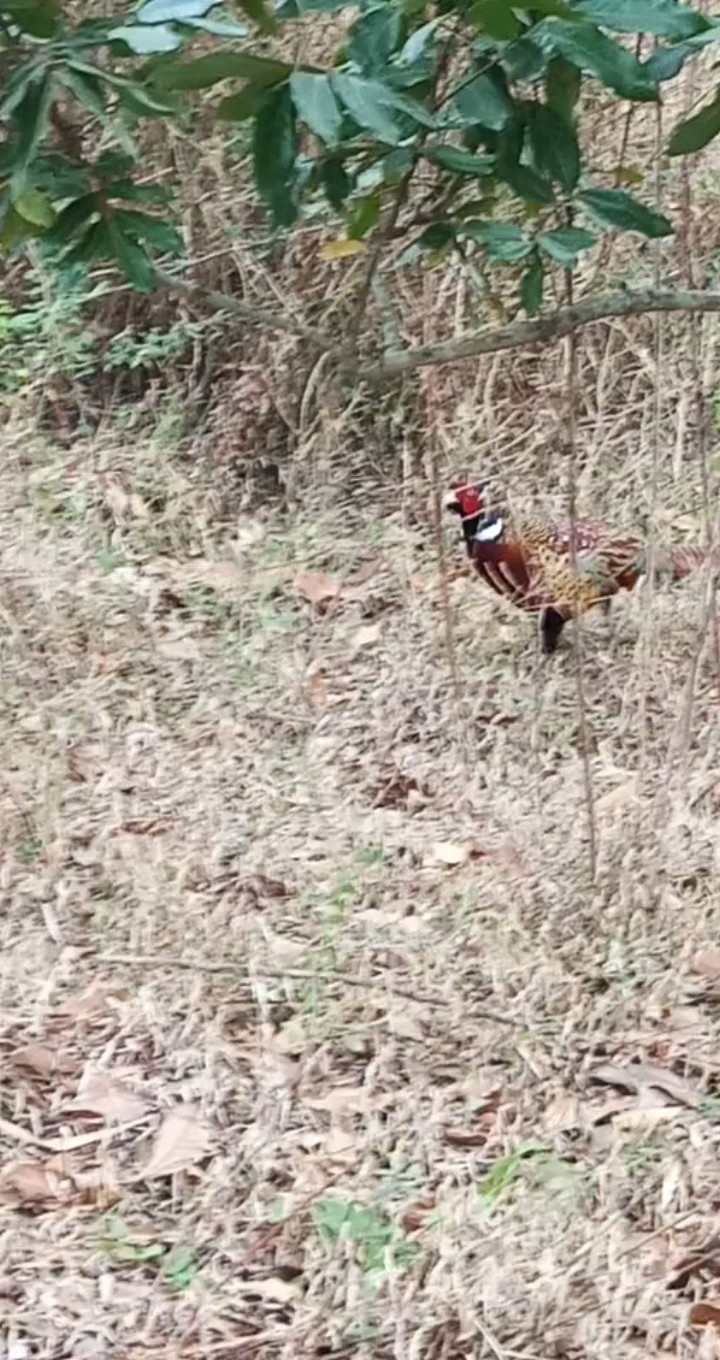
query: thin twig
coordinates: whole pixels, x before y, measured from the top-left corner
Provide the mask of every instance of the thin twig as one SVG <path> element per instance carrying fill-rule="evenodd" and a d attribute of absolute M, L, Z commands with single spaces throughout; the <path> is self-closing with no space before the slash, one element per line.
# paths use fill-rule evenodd
<path fill-rule="evenodd" d="M 336 346 L 336 340 L 294 318 L 260 308 L 243 302 L 231 295 L 208 289 L 191 281 L 179 278 L 163 269 L 156 267 L 157 278 L 165 287 L 190 297 L 195 297 L 218 312 L 224 311 L 240 317 L 261 328 L 283 331 L 300 337 L 321 350 L 333 350 Z"/>
<path fill-rule="evenodd" d="M 401 210 L 407 199 L 409 188 L 416 166 L 415 161 L 411 168 L 399 181 L 383 222 L 375 233 L 368 253 L 366 269 L 359 291 L 354 314 L 348 329 L 348 348 L 354 351 L 370 295 L 373 280 L 386 246 L 393 236 Z"/>
<path fill-rule="evenodd" d="M 446 1004 L 441 997 L 415 992 L 408 988 L 395 987 L 379 979 L 365 979 L 332 970 L 317 971 L 292 969 L 274 970 L 252 967 L 252 976 L 281 980 L 286 979 L 315 982 L 329 980 L 353 987 L 372 989 L 381 989 L 420 1003 L 440 1007 Z M 129 965 L 166 967 L 217 974 L 245 971 L 245 964 L 229 962 L 222 963 L 157 955 L 127 954 L 104 955 L 99 956 L 103 962 L 115 965 Z M 252 978 L 248 976 L 246 980 L 250 983 Z"/>
<path fill-rule="evenodd" d="M 312 982 L 331 981 L 352 987 L 385 991 L 417 1003 L 439 1008 L 446 1006 L 446 1001 L 441 997 L 389 984 L 382 979 L 368 980 L 332 970 L 315 971 L 294 969 L 274 970 L 253 967 L 252 976 L 268 979 L 308 981 Z M 164 967 L 215 974 L 234 973 L 245 970 L 242 964 L 229 962 L 221 963 L 157 955 L 129 954 L 102 954 L 97 956 L 101 962 L 119 966 Z M 517 1022 L 507 1015 L 490 1010 L 473 1007 L 472 1014 L 480 1018 L 514 1027 Z M 252 983 L 249 975 L 244 981 Z"/>

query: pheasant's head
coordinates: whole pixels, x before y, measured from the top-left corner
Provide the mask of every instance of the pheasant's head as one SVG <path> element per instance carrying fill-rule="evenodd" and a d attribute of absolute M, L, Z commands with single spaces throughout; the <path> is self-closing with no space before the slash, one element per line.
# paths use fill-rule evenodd
<path fill-rule="evenodd" d="M 478 483 L 474 484 L 463 481 L 454 482 L 445 500 L 445 507 L 448 511 L 458 514 L 463 521 L 480 521 L 484 513 L 484 486 Z"/>

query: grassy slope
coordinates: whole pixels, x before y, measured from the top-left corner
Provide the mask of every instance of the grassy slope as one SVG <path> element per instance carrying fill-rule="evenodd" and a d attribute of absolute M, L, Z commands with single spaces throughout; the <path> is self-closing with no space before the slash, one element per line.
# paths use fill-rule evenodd
<path fill-rule="evenodd" d="M 3 585 L 0 978 L 3 1156 L 0 1302 L 14 1355 L 287 1356 L 353 1353 L 414 1358 L 696 1355 L 697 1336 L 683 1328 L 688 1295 L 667 1288 L 672 1266 L 713 1231 L 717 1146 L 717 998 L 691 968 L 696 951 L 717 939 L 717 693 L 701 578 L 618 602 L 611 637 L 597 618 L 584 628 L 584 682 L 600 865 L 591 884 L 572 651 L 541 668 L 528 621 L 492 601 L 460 568 L 451 581 L 458 687 L 449 678 L 437 576 L 426 536 L 405 526 L 426 516 L 427 486 L 414 462 L 435 438 L 445 473 L 482 466 L 517 504 L 560 509 L 562 381 L 551 353 L 424 375 L 405 442 L 404 473 L 344 486 L 342 421 L 320 414 L 297 458 L 299 501 L 294 514 L 218 522 L 207 480 L 183 464 L 163 431 L 143 444 L 110 435 L 58 452 L 20 424 L 6 426 L 0 484 L 0 579 Z M 698 536 L 700 495 L 686 327 L 668 322 L 657 369 L 652 324 L 588 332 L 581 350 L 580 506 L 630 524 L 647 512 L 654 475 L 660 535 Z M 449 274 L 441 283 L 394 281 L 408 337 L 435 338 L 464 314 L 463 282 Z M 347 582 L 336 608 L 321 615 L 294 583 L 310 569 Z M 606 1069 L 638 1059 L 663 1071 L 625 1093 Z M 142 1175 L 161 1124 L 160 1168 L 180 1167 L 173 1181 Z M 706 322 L 702 361 L 712 389 L 716 327 Z M 645 256 L 606 262 L 606 268 L 647 276 Z M 162 1125 L 176 1103 L 190 1105 L 194 1123 Z"/>

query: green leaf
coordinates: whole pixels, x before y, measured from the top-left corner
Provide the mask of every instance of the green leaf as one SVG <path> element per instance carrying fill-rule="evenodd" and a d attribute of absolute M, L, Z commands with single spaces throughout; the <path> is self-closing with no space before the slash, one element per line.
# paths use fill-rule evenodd
<path fill-rule="evenodd" d="M 32 171 L 33 185 L 50 195 L 55 200 L 75 199 L 87 191 L 89 184 L 88 168 L 76 164 L 58 153 L 38 154 L 33 162 Z"/>
<path fill-rule="evenodd" d="M 579 96 L 581 80 L 580 71 L 563 57 L 556 57 L 551 60 L 548 66 L 545 79 L 545 87 L 546 103 L 551 110 L 563 119 L 568 126 L 574 130 L 575 122 L 574 111 Z"/>
<path fill-rule="evenodd" d="M 43 229 L 24 217 L 12 204 L 8 202 L 5 212 L 0 214 L 0 251 L 7 254 L 27 239 L 43 235 Z"/>
<path fill-rule="evenodd" d="M 514 105 L 505 88 L 503 80 L 495 78 L 490 74 L 482 74 L 460 85 L 453 97 L 453 104 L 464 121 L 469 124 L 478 124 L 493 131 L 500 131 L 506 126 L 514 111 Z"/>
<path fill-rule="evenodd" d="M 297 211 L 292 189 L 292 181 L 297 149 L 297 138 L 294 109 L 288 85 L 279 89 L 264 92 L 255 120 L 253 142 L 253 157 L 255 182 L 261 198 L 269 209 L 275 226 L 289 226 L 294 222 Z"/>
<path fill-rule="evenodd" d="M 108 37 L 111 41 L 124 43 L 136 55 L 147 55 L 173 51 L 182 45 L 182 38 L 178 33 L 167 25 L 144 26 L 139 24 L 118 26 L 109 31 Z"/>
<path fill-rule="evenodd" d="M 536 253 L 522 279 L 520 293 L 521 303 L 527 315 L 531 317 L 537 315 L 542 305 L 544 289 L 544 271 L 542 261 Z"/>
<path fill-rule="evenodd" d="M 148 0 L 137 11 L 135 16 L 138 22 L 144 24 L 160 24 L 172 22 L 185 22 L 189 19 L 202 17 L 215 6 L 218 0 Z"/>
<path fill-rule="evenodd" d="M 577 0 L 576 9 L 604 27 L 628 34 L 644 33 L 671 38 L 687 38 L 710 27 L 708 20 L 687 5 L 678 3 L 674 0 Z"/>
<path fill-rule="evenodd" d="M 22 31 L 40 39 L 51 39 L 56 35 L 60 22 L 60 8 L 56 0 L 31 0 L 31 3 L 4 3 L 3 10 Z"/>
<path fill-rule="evenodd" d="M 19 193 L 12 195 L 14 207 L 25 220 L 40 228 L 46 229 L 52 226 L 56 215 L 48 197 L 36 188 L 28 186 Z"/>
<path fill-rule="evenodd" d="M 31 86 L 39 84 L 44 78 L 45 74 L 44 67 L 29 61 L 24 63 L 13 72 L 7 80 L 4 97 L 0 103 L 0 116 L 7 117 L 21 104 Z"/>
<path fill-rule="evenodd" d="M 87 226 L 91 219 L 98 211 L 98 203 L 96 193 L 91 193 L 81 197 L 68 204 L 58 216 L 53 226 L 46 236 L 47 241 L 55 247 L 63 247 L 78 235 L 81 227 Z"/>
<path fill-rule="evenodd" d="M 123 151 L 107 150 L 100 153 L 96 158 L 92 167 L 94 172 L 103 177 L 115 177 L 133 174 L 138 169 L 138 164 L 135 158 Z"/>
<path fill-rule="evenodd" d="M 384 87 L 377 82 L 346 74 L 333 73 L 330 78 L 334 92 L 358 125 L 374 134 L 380 141 L 393 145 L 401 140 L 401 134 L 387 107 L 390 94 Z"/>
<path fill-rule="evenodd" d="M 533 29 L 534 39 L 547 51 L 564 57 L 572 64 L 587 74 L 594 76 L 622 97 L 640 101 L 656 100 L 657 94 L 656 84 L 647 70 L 632 53 L 588 22 L 573 22 L 556 19 L 545 19 Z"/>
<path fill-rule="evenodd" d="M 297 114 L 313 133 L 327 145 L 335 145 L 340 133 L 342 122 L 342 115 L 327 76 L 297 71 L 292 74 L 290 81 L 290 89 Z"/>
<path fill-rule="evenodd" d="M 420 101 L 410 97 L 398 90 L 374 82 L 378 88 L 378 98 L 384 101 L 387 106 L 403 112 L 413 119 L 416 123 L 429 129 L 436 129 L 442 125 L 442 121 L 435 117 Z"/>
<path fill-rule="evenodd" d="M 106 116 L 106 104 L 104 92 L 101 82 L 97 77 L 84 71 L 76 69 L 71 64 L 65 67 L 59 66 L 56 73 L 59 80 L 69 88 L 81 104 L 90 110 L 101 122 L 105 122 Z"/>
<path fill-rule="evenodd" d="M 350 191 L 350 181 L 342 161 L 339 157 L 330 157 L 322 162 L 320 172 L 321 179 L 327 200 L 331 207 L 337 211 L 341 209 Z"/>
<path fill-rule="evenodd" d="M 115 257 L 109 229 L 109 224 L 102 218 L 92 224 L 89 228 L 63 257 L 63 266 L 67 267 L 77 264 L 88 264 L 95 261 Z"/>
<path fill-rule="evenodd" d="M 468 17 L 471 23 L 496 40 L 511 40 L 517 37 L 521 30 L 519 21 L 513 8 L 508 5 L 506 0 L 477 0 L 470 9 Z"/>
<path fill-rule="evenodd" d="M 155 117 L 176 112 L 175 103 L 170 103 L 166 100 L 162 100 L 151 91 L 137 82 L 127 81 L 117 86 L 119 99 L 121 103 L 137 116 Z"/>
<path fill-rule="evenodd" d="M 177 255 L 183 254 L 185 249 L 183 238 L 177 230 L 170 224 L 148 214 L 134 210 L 116 209 L 113 219 L 128 237 L 140 239 L 155 251 Z"/>
<path fill-rule="evenodd" d="M 508 158 L 503 158 L 498 161 L 497 171 L 498 177 L 512 188 L 515 193 L 528 202 L 539 205 L 548 205 L 554 202 L 554 195 L 551 183 L 540 175 L 529 166 L 518 162 L 513 162 Z"/>
<path fill-rule="evenodd" d="M 572 192 L 578 181 L 580 173 L 580 151 L 575 133 L 562 116 L 543 104 L 532 102 L 525 105 L 526 120 L 535 163 L 538 170 L 552 180 L 557 182 L 568 192 Z"/>
<path fill-rule="evenodd" d="M 453 146 L 437 143 L 428 143 L 421 150 L 421 154 L 433 163 L 455 174 L 469 176 L 475 178 L 483 178 L 493 174 L 495 169 L 495 158 L 491 156 L 478 156 Z"/>
<path fill-rule="evenodd" d="M 382 204 L 382 197 L 378 191 L 374 191 L 351 205 L 347 226 L 347 233 L 349 238 L 355 240 L 361 240 L 376 226 L 379 220 Z"/>
<path fill-rule="evenodd" d="M 684 155 L 696 152 L 704 147 L 720 133 L 720 88 L 714 99 L 698 111 L 694 116 L 678 125 L 675 129 L 669 142 L 668 153 L 672 156 Z"/>
<path fill-rule="evenodd" d="M 578 195 L 579 199 L 598 222 L 607 227 L 636 231 L 650 238 L 658 238 L 673 233 L 672 225 L 666 217 L 650 209 L 626 192 L 619 190 L 587 190 Z"/>
<path fill-rule="evenodd" d="M 50 111 L 55 95 L 56 88 L 52 74 L 46 73 L 41 80 L 28 87 L 23 98 L 15 111 L 14 117 L 19 129 L 18 151 L 12 176 L 17 183 L 22 182 L 24 172 L 33 158 L 36 149 L 44 137 L 48 127 Z"/>
<path fill-rule="evenodd" d="M 670 80 L 677 76 L 694 49 L 687 43 L 679 43 L 673 46 L 658 47 L 644 64 L 647 73 L 658 82 L 662 82 Z"/>
<path fill-rule="evenodd" d="M 503 49 L 501 57 L 501 64 L 510 80 L 534 82 L 542 79 L 548 65 L 548 54 L 536 43 L 527 38 L 520 38 L 507 44 Z"/>
<path fill-rule="evenodd" d="M 118 180 L 107 184 L 105 192 L 108 198 L 150 203 L 150 204 L 166 206 L 172 199 L 173 195 L 171 190 L 166 186 L 152 183 L 142 184 L 127 180 Z"/>
<path fill-rule="evenodd" d="M 596 243 L 596 238 L 591 233 L 579 228 L 563 228 L 554 231 L 540 234 L 538 240 L 541 249 L 557 263 L 565 268 L 574 268 L 577 262 L 577 257 L 581 252 L 590 248 Z"/>
<path fill-rule="evenodd" d="M 263 33 L 274 34 L 278 27 L 276 19 L 266 6 L 264 0 L 237 0 L 240 7 L 247 16 Z"/>
<path fill-rule="evenodd" d="M 107 223 L 108 237 L 112 252 L 119 266 L 136 291 L 147 293 L 154 291 L 155 273 L 151 262 L 144 249 L 131 239 L 123 232 L 115 219 L 110 219 Z"/>
<path fill-rule="evenodd" d="M 386 184 L 396 184 L 413 169 L 415 162 L 415 153 L 410 147 L 399 147 L 390 152 L 383 158 L 382 167 L 383 179 Z"/>
<path fill-rule="evenodd" d="M 384 3 L 367 10 L 353 25 L 347 46 L 347 56 L 365 75 L 372 76 L 379 74 L 385 69 L 390 58 L 402 41 L 404 24 L 402 10 Z"/>
<path fill-rule="evenodd" d="M 292 69 L 286 63 L 250 54 L 225 51 L 215 51 L 189 62 L 174 62 L 164 64 L 158 68 L 155 77 L 155 84 L 164 89 L 191 91 L 210 87 L 219 81 L 231 78 L 247 79 L 257 86 L 270 86 L 286 80 Z"/>
<path fill-rule="evenodd" d="M 452 224 L 447 222 L 438 222 L 429 225 L 416 240 L 415 244 L 427 250 L 438 251 L 443 249 L 452 243 L 455 239 L 455 230 Z"/>
<path fill-rule="evenodd" d="M 484 247 L 488 258 L 491 262 L 506 263 L 516 263 L 526 258 L 533 249 L 533 244 L 519 227 L 511 224 L 468 220 L 458 227 L 458 235 L 475 241 Z"/>
<path fill-rule="evenodd" d="M 248 84 L 238 92 L 221 100 L 216 110 L 216 117 L 224 121 L 237 122 L 242 122 L 255 114 L 263 94 L 263 89 L 253 84 Z"/>
<path fill-rule="evenodd" d="M 429 62 L 434 54 L 435 44 L 435 35 L 439 20 L 434 19 L 418 27 L 407 39 L 397 57 L 397 65 L 404 67 L 412 67 Z"/>

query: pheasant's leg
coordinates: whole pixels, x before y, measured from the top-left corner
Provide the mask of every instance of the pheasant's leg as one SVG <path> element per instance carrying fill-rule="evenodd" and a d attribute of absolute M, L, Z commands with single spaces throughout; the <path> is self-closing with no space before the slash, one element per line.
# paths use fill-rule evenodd
<path fill-rule="evenodd" d="M 540 631 L 543 652 L 547 655 L 554 653 L 557 647 L 565 622 L 563 615 L 554 608 L 550 607 L 543 610 L 540 616 Z"/>
<path fill-rule="evenodd" d="M 605 621 L 605 641 L 608 648 L 612 645 L 614 634 L 613 623 L 610 615 L 611 601 L 611 595 L 606 595 L 601 602 L 602 613 Z"/>

